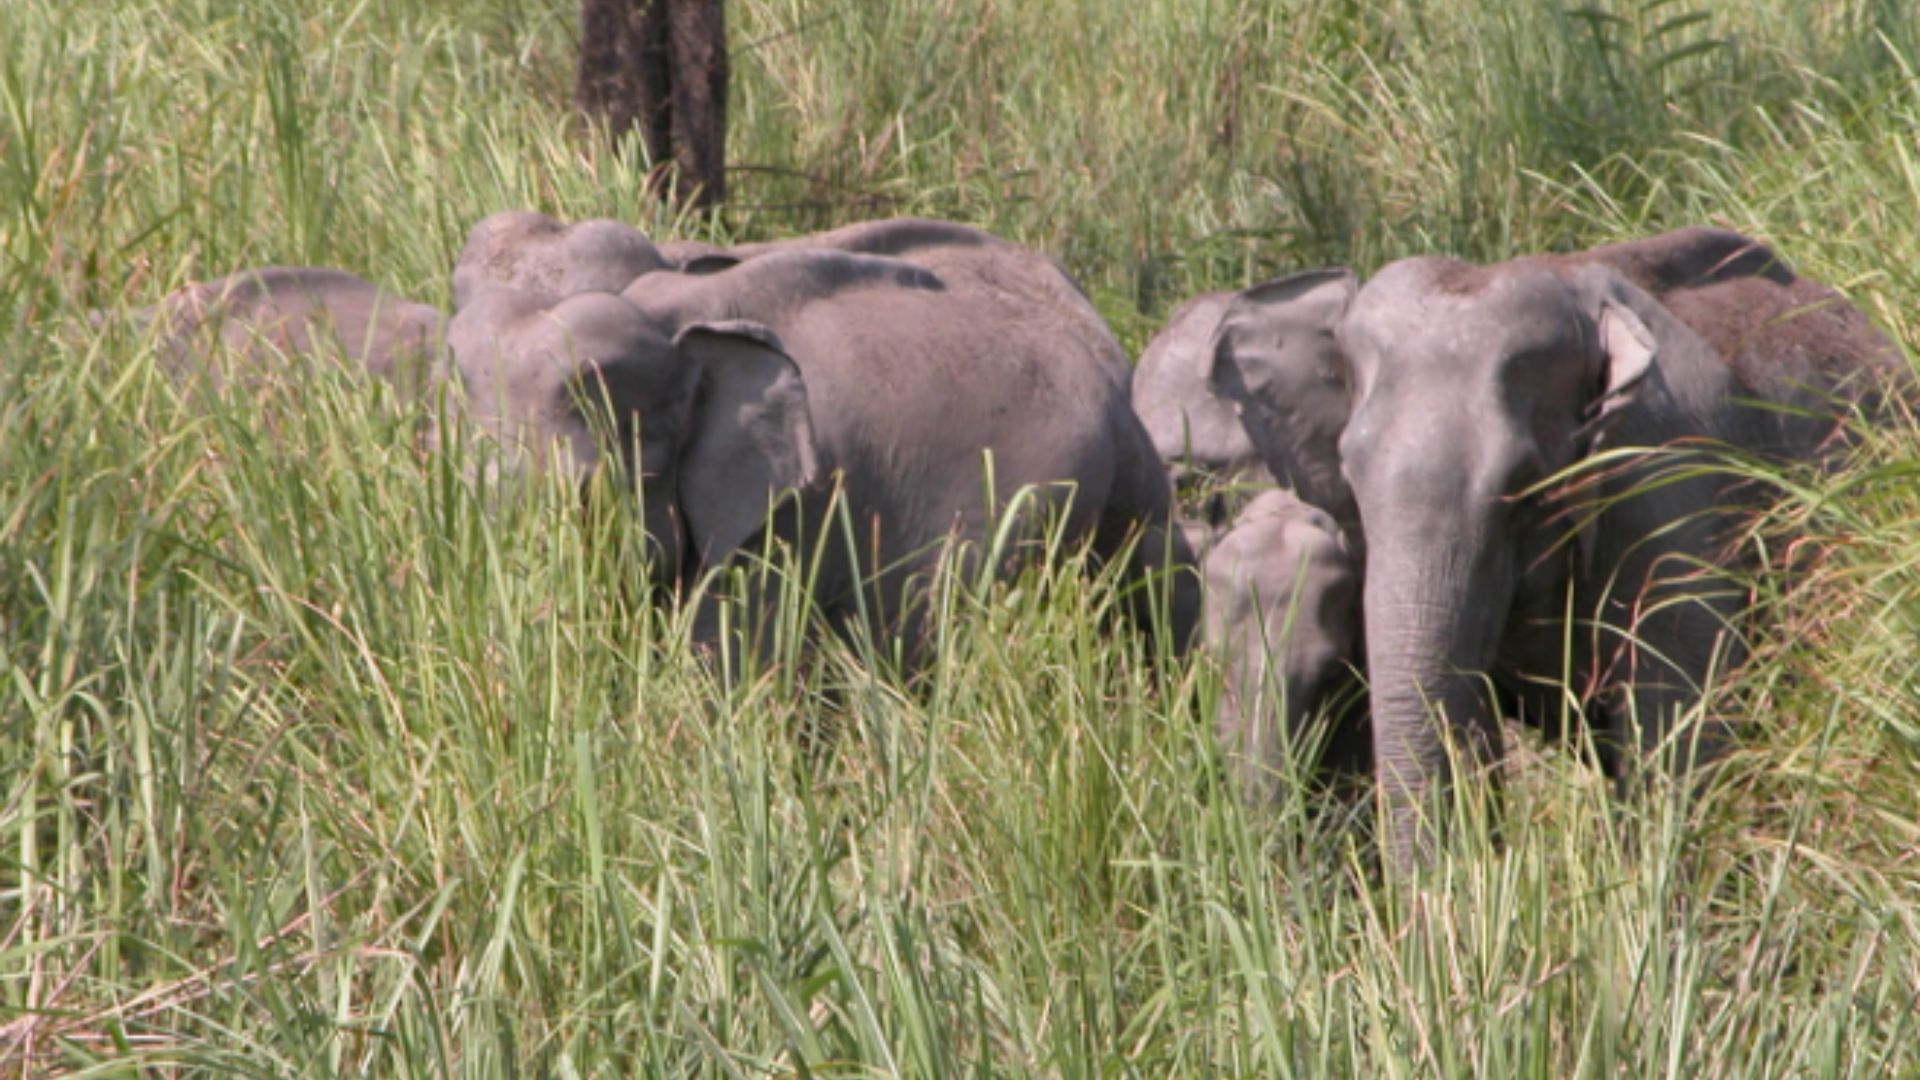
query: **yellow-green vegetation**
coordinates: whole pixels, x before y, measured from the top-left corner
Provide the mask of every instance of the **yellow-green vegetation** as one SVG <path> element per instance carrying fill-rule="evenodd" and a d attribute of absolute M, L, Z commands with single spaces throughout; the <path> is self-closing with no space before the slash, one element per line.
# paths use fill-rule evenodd
<path fill-rule="evenodd" d="M 1837 284 L 1909 347 L 1920 342 L 1920 27 L 1907 0 L 1443 0 L 732 0 L 734 206 L 714 222 L 681 218 L 642 197 L 645 163 L 582 135 L 569 107 L 575 5 L 554 0 L 11 0 L 0 20 L 0 1072 L 491 1075 L 1915 1076 L 1920 1055 L 1920 428 L 1882 428 L 1840 470 L 1784 477 L 1789 495 L 1758 541 L 1785 571 L 1757 578 L 1756 660 L 1712 704 L 1751 720 L 1745 746 L 1703 795 L 1617 802 L 1578 754 L 1528 743 L 1515 758 L 1496 844 L 1478 827 L 1424 880 L 1383 884 L 1352 814 L 1307 791 L 1270 813 L 1245 812 L 1222 786 L 1207 721 L 1219 675 L 1108 633 L 1111 584 L 1065 567 L 1007 588 L 953 591 L 925 685 L 903 690 L 847 647 L 726 688 L 685 649 L 685 621 L 643 595 L 637 520 L 549 485 L 530 492 L 479 485 L 462 442 L 424 452 L 409 407 L 335 372 L 182 403 L 140 333 L 88 328 L 85 311 L 144 305 L 181 281 L 271 262 L 333 264 L 442 305 L 452 260 L 473 221 L 509 206 L 629 220 L 659 237 L 763 238 L 900 212 L 958 218 L 1059 255 L 1132 348 L 1185 296 L 1298 268 L 1439 251 L 1487 260 L 1709 221 L 1768 238 L 1801 270 Z"/>

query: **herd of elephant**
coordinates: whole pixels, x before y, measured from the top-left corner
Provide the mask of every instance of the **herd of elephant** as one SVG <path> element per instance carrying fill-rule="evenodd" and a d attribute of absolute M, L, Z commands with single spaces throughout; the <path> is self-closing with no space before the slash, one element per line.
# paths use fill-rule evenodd
<path fill-rule="evenodd" d="M 1434 256 L 1395 261 L 1364 282 L 1346 270 L 1318 270 L 1187 302 L 1133 366 L 1091 303 L 1051 258 L 960 224 L 897 218 L 758 246 L 662 245 L 610 219 L 566 225 L 534 212 L 505 212 L 476 225 L 453 271 L 451 316 L 332 268 L 265 268 L 186 288 L 143 312 L 169 368 L 188 372 L 216 344 L 251 359 L 328 348 L 409 387 L 447 381 L 507 460 L 587 476 L 607 462 L 637 491 L 656 580 L 676 590 L 773 543 L 810 553 L 810 593 L 829 626 L 886 632 L 910 665 L 927 632 L 920 586 L 944 552 L 992 550 L 1003 572 L 1046 545 L 1002 543 L 1007 507 L 1089 545 L 1097 565 L 1122 559 L 1148 630 L 1216 651 L 1226 672 L 1216 731 L 1235 783 L 1249 799 L 1270 800 L 1301 744 L 1321 743 L 1320 767 L 1372 769 L 1389 863 L 1407 867 L 1430 857 L 1454 771 L 1499 763 L 1504 715 L 1559 733 L 1577 716 L 1617 777 L 1658 751 L 1687 766 L 1718 754 L 1727 736 L 1714 723 L 1673 727 L 1712 675 L 1739 664 L 1747 594 L 1735 581 L 1734 531 L 1765 491 L 1711 462 L 1729 450 L 1771 460 L 1813 460 L 1904 395 L 1912 374 L 1898 348 L 1834 290 L 1794 273 L 1767 245 L 1730 231 L 1694 227 L 1623 244 L 1481 266 Z M 1177 493 L 1226 490 L 1192 521 Z M 721 632 L 703 612 L 695 637 Z"/>

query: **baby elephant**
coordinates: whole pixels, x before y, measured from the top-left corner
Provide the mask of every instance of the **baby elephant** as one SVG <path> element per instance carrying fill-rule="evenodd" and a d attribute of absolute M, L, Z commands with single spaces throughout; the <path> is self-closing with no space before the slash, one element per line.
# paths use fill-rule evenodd
<path fill-rule="evenodd" d="M 1361 645 L 1358 624 L 1359 572 L 1339 529 L 1329 515 L 1283 490 L 1268 490 L 1252 501 L 1208 552 L 1204 561 L 1206 644 L 1223 659 L 1227 677 L 1218 708 L 1216 734 L 1242 796 L 1254 805 L 1276 802 L 1292 755 L 1303 753 L 1314 741 L 1311 726 L 1324 714 L 1333 723 L 1318 763 L 1322 773 L 1365 772 L 1370 754 L 1365 725 L 1352 715 L 1341 722 L 1338 712 L 1350 712 L 1359 682 L 1353 666 Z"/>

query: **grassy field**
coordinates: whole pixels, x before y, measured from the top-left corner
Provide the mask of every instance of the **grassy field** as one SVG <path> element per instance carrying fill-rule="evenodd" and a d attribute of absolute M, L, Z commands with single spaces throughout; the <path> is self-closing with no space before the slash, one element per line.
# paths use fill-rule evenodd
<path fill-rule="evenodd" d="M 1881 429 L 1834 475 L 1781 477 L 1790 494 L 1756 539 L 1793 571 L 1758 578 L 1757 659 L 1711 705 L 1751 720 L 1745 746 L 1702 797 L 1614 804 L 1598 774 L 1556 747 L 1519 747 L 1500 828 L 1416 884 L 1383 885 L 1349 817 L 1304 793 L 1272 814 L 1248 814 L 1222 789 L 1207 722 L 1219 677 L 1209 664 L 1155 661 L 1100 631 L 1113 591 L 1066 568 L 1007 588 L 952 590 L 928 687 L 908 694 L 840 645 L 812 664 L 721 687 L 685 650 L 683 621 L 640 596 L 637 522 L 554 490 L 496 490 L 467 481 L 471 445 L 418 452 L 416 412 L 333 372 L 212 403 L 182 403 L 137 336 L 84 330 L 84 309 L 143 305 L 178 283 L 270 261 L 338 265 L 439 305 L 467 227 L 503 207 L 623 217 L 660 237 L 768 238 L 895 212 L 959 218 L 1058 254 L 1134 350 L 1183 296 L 1299 268 L 1441 251 L 1487 260 L 1708 221 L 1758 234 L 1920 347 L 1920 27 L 1907 0 L 1602 0 L 1592 7 L 1488 0 L 733 0 L 735 204 L 715 221 L 684 219 L 642 198 L 645 163 L 584 138 L 569 111 L 574 6 L 554 0 L 13 0 L 0 42 L 0 1073 L 334 1075 L 1917 1076 L 1920 1057 L 1920 426 Z M 824 686 L 837 687 L 839 739 L 814 741 Z"/>

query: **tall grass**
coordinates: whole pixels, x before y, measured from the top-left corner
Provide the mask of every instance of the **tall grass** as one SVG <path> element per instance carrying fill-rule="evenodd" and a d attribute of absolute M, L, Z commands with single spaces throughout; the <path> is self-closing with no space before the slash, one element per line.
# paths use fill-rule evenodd
<path fill-rule="evenodd" d="M 180 281 L 271 261 L 337 264 L 434 303 L 469 224 L 504 206 L 623 217 L 660 236 L 767 237 L 897 211 L 974 221 L 1062 256 L 1131 345 L 1186 294 L 1321 262 L 1361 268 L 1428 249 L 1490 259 L 1708 220 L 1760 233 L 1913 344 L 1920 287 L 1920 39 L 1902 3 L 1435 4 L 735 0 L 735 206 L 712 221 L 679 217 L 644 198 L 645 160 L 584 138 L 566 109 L 573 7 L 554 3 L 29 3 L 9 8 L 0 42 L 0 1072 L 459 1075 L 1909 1075 L 1919 1069 L 1920 791 L 1920 440 L 1910 422 L 1879 432 L 1835 475 L 1786 477 L 1756 654 L 1718 704 L 1751 720 L 1745 748 L 1706 792 L 1620 804 L 1573 754 L 1523 743 L 1492 845 L 1483 826 L 1419 888 L 1390 889 L 1374 874 L 1360 816 L 1303 786 L 1273 812 L 1248 812 L 1223 788 L 1209 730 L 1219 674 L 1204 660 L 1158 667 L 1111 625 L 1112 583 L 1069 562 L 997 588 L 943 590 L 938 649 L 923 686 L 904 689 L 857 648 L 829 642 L 809 663 L 724 681 L 685 648 L 685 618 L 645 595 L 637 524 L 611 500 L 475 484 L 477 445 L 418 448 L 419 409 L 337 371 L 297 372 L 216 401 L 182 400 L 136 332 L 83 329 L 80 311 L 143 304 Z"/>

